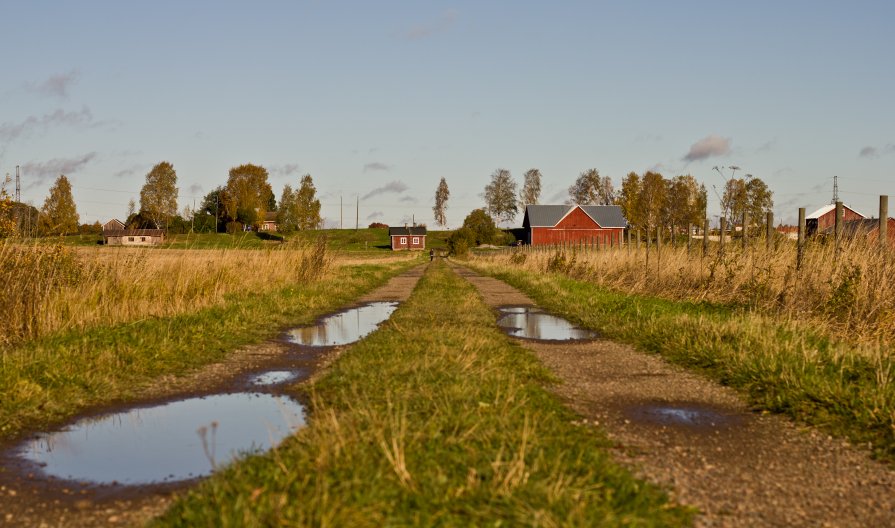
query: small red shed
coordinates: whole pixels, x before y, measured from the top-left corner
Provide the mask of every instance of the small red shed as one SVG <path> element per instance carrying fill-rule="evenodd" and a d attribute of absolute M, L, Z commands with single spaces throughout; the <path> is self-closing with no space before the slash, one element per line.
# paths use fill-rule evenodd
<path fill-rule="evenodd" d="M 426 238 L 427 230 L 425 226 L 414 226 L 410 227 L 406 226 L 400 227 L 389 227 L 389 233 L 391 241 L 391 246 L 392 250 L 424 250 L 426 247 Z"/>
<path fill-rule="evenodd" d="M 531 245 L 547 245 L 584 243 L 589 245 L 606 246 L 621 245 L 627 222 L 619 206 L 611 205 L 600 206 L 592 205 L 527 205 L 522 227 L 526 230 L 527 243 Z"/>

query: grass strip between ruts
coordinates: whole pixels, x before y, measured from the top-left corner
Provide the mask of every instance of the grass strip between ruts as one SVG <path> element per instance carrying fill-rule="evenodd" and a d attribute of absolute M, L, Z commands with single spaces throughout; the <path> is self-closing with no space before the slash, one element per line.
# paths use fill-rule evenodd
<path fill-rule="evenodd" d="M 310 402 L 309 425 L 268 454 L 246 458 L 215 475 L 180 500 L 154 524 L 161 526 L 610 526 L 672 526 L 689 524 L 692 511 L 669 504 L 661 491 L 638 480 L 611 461 L 604 448 L 609 444 L 594 428 L 576 425 L 576 416 L 543 387 L 554 380 L 531 353 L 513 343 L 496 328 L 494 315 L 471 286 L 437 260 L 429 269 L 410 299 L 376 332 L 343 353 L 324 376 L 305 389 Z"/>
<path fill-rule="evenodd" d="M 392 265 L 336 266 L 319 280 L 260 294 L 230 295 L 224 304 L 177 316 L 141 320 L 131 323 L 66 332 L 33 341 L 3 352 L 0 358 L 0 438 L 12 438 L 27 430 L 45 428 L 87 408 L 133 397 L 135 390 L 161 375 L 186 373 L 195 368 L 224 359 L 230 351 L 242 345 L 259 342 L 270 337 L 287 325 L 307 324 L 322 314 L 337 309 L 378 286 L 416 262 L 409 261 Z"/>
<path fill-rule="evenodd" d="M 471 264 L 474 269 L 502 280 L 523 291 L 544 308 L 597 331 L 608 338 L 629 343 L 645 351 L 659 354 L 675 363 L 702 371 L 718 381 L 742 391 L 757 408 L 785 414 L 859 443 L 870 443 L 876 455 L 890 462 L 895 460 L 895 356 L 881 348 L 875 357 L 856 353 L 848 343 L 837 342 L 807 329 L 790 327 L 760 315 L 745 313 L 714 305 L 676 301 L 610 291 L 597 285 L 554 273 L 542 274 L 499 266 Z"/>

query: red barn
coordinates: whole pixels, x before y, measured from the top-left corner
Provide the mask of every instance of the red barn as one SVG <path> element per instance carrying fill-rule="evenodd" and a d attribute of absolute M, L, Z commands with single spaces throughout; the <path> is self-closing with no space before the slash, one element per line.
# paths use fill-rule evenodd
<path fill-rule="evenodd" d="M 426 246 L 426 236 L 427 230 L 425 226 L 416 226 L 410 227 L 404 226 L 402 227 L 389 227 L 389 233 L 391 241 L 391 246 L 392 250 L 424 250 Z"/>
<path fill-rule="evenodd" d="M 871 219 L 852 220 L 848 220 L 843 223 L 843 227 L 842 234 L 845 239 L 853 239 L 864 238 L 868 244 L 877 244 L 879 239 L 879 218 L 869 218 Z M 895 219 L 888 217 L 886 225 L 886 233 L 889 245 L 895 248 Z M 835 227 L 831 226 L 824 231 L 824 234 L 828 236 L 834 236 Z"/>
<path fill-rule="evenodd" d="M 806 236 L 811 236 L 816 234 L 825 232 L 827 228 L 835 226 L 835 204 L 828 204 L 806 216 Z M 866 219 L 866 217 L 860 213 L 843 204 L 843 218 L 844 222 Z"/>
<path fill-rule="evenodd" d="M 627 223 L 619 206 L 569 205 L 527 205 L 522 227 L 526 230 L 527 243 L 531 245 L 541 245 L 574 244 L 583 243 L 589 245 L 609 246 L 622 245 L 624 230 Z"/>

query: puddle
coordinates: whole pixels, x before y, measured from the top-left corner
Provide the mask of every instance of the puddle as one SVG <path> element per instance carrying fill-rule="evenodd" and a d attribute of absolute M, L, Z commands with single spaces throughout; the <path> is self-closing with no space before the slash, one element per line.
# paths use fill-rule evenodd
<path fill-rule="evenodd" d="M 98 484 L 119 484 L 134 485 L 173 482 L 209 475 L 216 466 L 224 465 L 241 453 L 267 450 L 305 423 L 303 407 L 291 398 L 259 393 L 236 393 L 196 398 L 84 420 L 55 433 L 43 434 L 25 443 L 18 451 L 21 457 L 40 466 L 46 475 L 58 478 L 92 482 Z"/>
<path fill-rule="evenodd" d="M 290 342 L 300 345 L 317 347 L 342 345 L 352 343 L 359 340 L 375 330 L 382 322 L 386 321 L 397 308 L 398 302 L 373 302 L 332 315 L 323 319 L 315 326 L 294 329 L 287 332 L 286 337 Z"/>
<path fill-rule="evenodd" d="M 252 385 L 261 386 L 268 386 L 275 385 L 296 379 L 299 375 L 299 372 L 295 371 L 281 370 L 275 370 L 261 373 L 251 377 L 248 382 Z"/>
<path fill-rule="evenodd" d="M 709 427 L 727 426 L 737 423 L 740 418 L 736 415 L 726 414 L 705 406 L 693 405 L 679 405 L 658 404 L 642 406 L 632 409 L 630 414 L 635 420 L 670 426 Z"/>
<path fill-rule="evenodd" d="M 598 336 L 595 332 L 577 327 L 565 319 L 549 314 L 536 307 L 506 307 L 499 309 L 502 315 L 498 319 L 497 324 L 510 335 L 521 338 L 550 341 L 564 341 L 593 339 Z"/>

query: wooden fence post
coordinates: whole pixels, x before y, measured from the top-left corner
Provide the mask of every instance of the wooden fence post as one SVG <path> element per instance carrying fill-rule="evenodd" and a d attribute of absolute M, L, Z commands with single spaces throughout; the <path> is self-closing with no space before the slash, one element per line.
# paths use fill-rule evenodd
<path fill-rule="evenodd" d="M 744 211 L 742 218 L 742 238 L 741 243 L 744 250 L 748 248 L 749 243 L 748 236 L 748 226 L 750 219 L 748 212 Z"/>
<path fill-rule="evenodd" d="M 709 223 L 709 219 L 705 217 L 703 224 L 703 233 L 702 248 L 703 256 L 706 256 L 708 252 L 708 245 Z"/>
<path fill-rule="evenodd" d="M 774 234 L 773 227 L 773 212 L 769 211 L 766 214 L 766 249 L 769 250 L 773 247 L 773 238 Z"/>
<path fill-rule="evenodd" d="M 720 219 L 720 241 L 719 254 L 723 255 L 725 243 L 726 220 L 726 218 L 722 217 Z"/>
<path fill-rule="evenodd" d="M 798 228 L 797 251 L 797 264 L 796 268 L 797 270 L 801 269 L 804 248 L 805 236 L 805 219 L 806 211 L 804 207 L 798 209 Z"/>
<path fill-rule="evenodd" d="M 656 251 L 657 273 L 657 278 L 661 271 L 660 264 L 660 260 L 662 240 L 661 234 L 662 232 L 662 228 L 657 226 L 656 231 Z"/>
<path fill-rule="evenodd" d="M 835 253 L 837 257 L 839 253 L 843 226 L 843 204 L 840 200 L 835 203 L 835 225 L 834 229 L 835 239 Z"/>
<path fill-rule="evenodd" d="M 878 233 L 880 246 L 884 248 L 888 246 L 888 195 L 881 195 L 879 199 L 879 226 Z"/>

